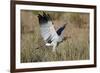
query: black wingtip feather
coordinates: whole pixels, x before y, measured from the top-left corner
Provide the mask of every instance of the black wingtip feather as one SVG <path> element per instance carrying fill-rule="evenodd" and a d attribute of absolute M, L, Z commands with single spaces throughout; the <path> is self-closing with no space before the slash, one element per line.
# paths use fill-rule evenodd
<path fill-rule="evenodd" d="M 44 15 L 38 14 L 39 23 L 42 24 L 44 24 L 51 20 L 50 16 L 48 15 L 50 14 L 46 14 L 44 11 L 43 14 Z"/>
<path fill-rule="evenodd" d="M 65 28 L 67 24 L 65 24 L 56 31 L 59 36 L 60 36 L 62 32 Z"/>

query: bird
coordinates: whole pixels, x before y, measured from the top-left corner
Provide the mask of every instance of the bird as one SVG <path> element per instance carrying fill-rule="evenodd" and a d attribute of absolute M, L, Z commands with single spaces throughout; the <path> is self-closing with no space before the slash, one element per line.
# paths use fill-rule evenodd
<path fill-rule="evenodd" d="M 56 31 L 54 27 L 54 25 L 50 16 L 50 15 L 44 12 L 42 13 L 44 14 L 38 14 L 38 18 L 40 27 L 40 32 L 42 37 L 44 41 L 46 46 L 52 46 L 53 47 L 52 50 L 54 53 L 58 44 L 59 43 L 63 41 L 64 37 L 61 35 L 64 30 L 66 26 L 66 24 L 65 24 L 62 26 Z"/>

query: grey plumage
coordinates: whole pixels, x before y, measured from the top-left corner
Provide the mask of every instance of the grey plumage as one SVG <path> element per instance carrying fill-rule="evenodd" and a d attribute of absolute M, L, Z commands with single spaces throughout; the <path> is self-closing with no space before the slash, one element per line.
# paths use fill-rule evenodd
<path fill-rule="evenodd" d="M 45 13 L 42 14 L 44 15 L 40 15 L 40 13 L 38 16 L 40 27 L 41 34 L 46 44 L 46 46 L 53 46 L 53 51 L 55 51 L 56 47 L 58 42 L 61 42 L 63 38 L 60 36 L 62 32 L 65 28 L 66 25 L 65 25 L 61 27 L 56 31 L 53 24 L 51 19 L 49 15 Z"/>

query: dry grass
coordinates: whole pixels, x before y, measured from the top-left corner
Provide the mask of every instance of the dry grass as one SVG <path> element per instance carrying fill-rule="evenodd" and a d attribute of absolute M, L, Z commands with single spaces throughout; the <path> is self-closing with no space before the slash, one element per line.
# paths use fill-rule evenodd
<path fill-rule="evenodd" d="M 39 13 L 41 14 L 43 12 L 39 11 L 28 11 L 22 10 L 21 13 L 21 30 L 22 28 L 21 33 L 21 62 L 39 62 L 54 61 L 77 60 L 84 60 L 89 59 L 89 25 L 88 27 L 89 23 L 89 14 L 77 13 L 64 13 L 60 12 L 62 13 L 56 12 L 47 12 L 45 13 L 49 13 L 53 20 L 53 22 L 55 26 L 56 30 L 57 29 L 65 23 L 69 23 L 68 24 L 63 33 L 63 34 L 67 39 L 65 40 L 57 46 L 56 52 L 52 52 L 52 47 L 46 47 L 44 42 L 40 34 L 39 25 L 37 17 L 38 12 Z"/>

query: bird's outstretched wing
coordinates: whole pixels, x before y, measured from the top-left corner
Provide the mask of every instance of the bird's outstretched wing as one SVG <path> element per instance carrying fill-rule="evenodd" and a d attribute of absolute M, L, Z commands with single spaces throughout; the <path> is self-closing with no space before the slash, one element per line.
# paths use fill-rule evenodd
<path fill-rule="evenodd" d="M 67 24 L 65 24 L 56 31 L 59 36 L 60 36 L 63 31 L 65 28 Z"/>
<path fill-rule="evenodd" d="M 50 43 L 56 40 L 57 38 L 58 40 L 58 35 L 55 29 L 53 23 L 52 25 L 52 21 L 49 15 L 45 13 L 42 14 L 44 15 L 40 15 L 40 13 L 38 16 L 40 27 L 41 34 L 46 43 Z"/>

